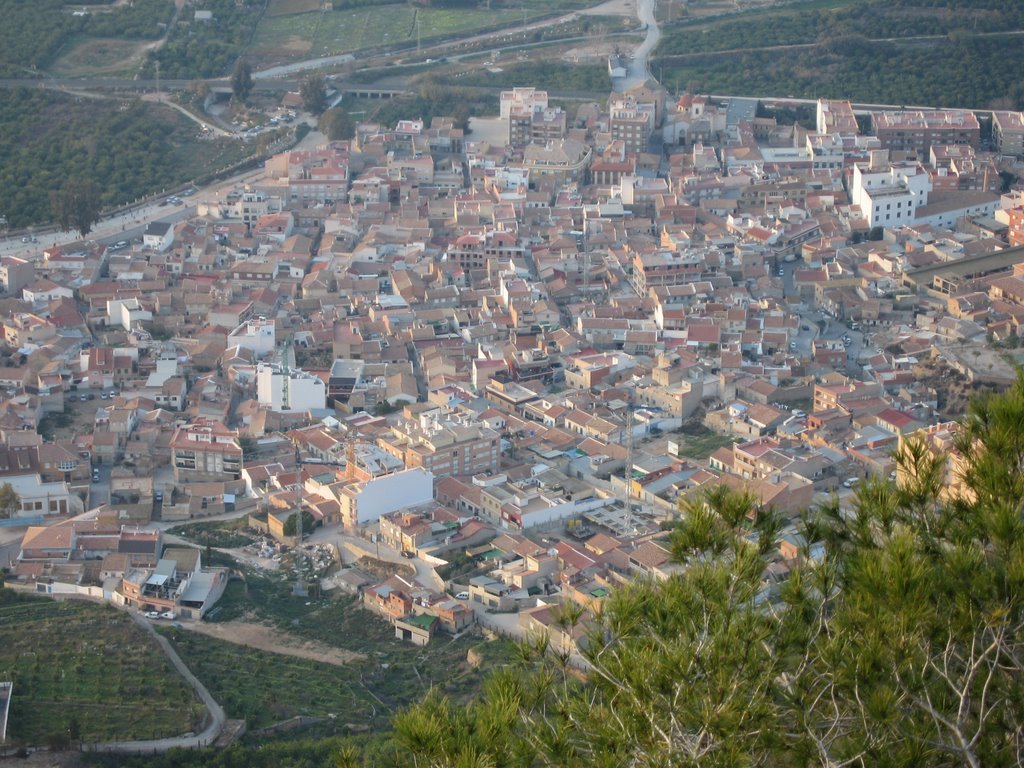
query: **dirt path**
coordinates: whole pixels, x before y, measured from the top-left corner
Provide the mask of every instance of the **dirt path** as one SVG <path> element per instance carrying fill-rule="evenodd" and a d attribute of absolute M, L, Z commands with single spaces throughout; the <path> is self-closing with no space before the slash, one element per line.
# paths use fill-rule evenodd
<path fill-rule="evenodd" d="M 339 666 L 343 666 L 364 659 L 365 655 L 346 650 L 332 647 L 316 641 L 306 640 L 264 625 L 235 621 L 218 623 L 192 622 L 182 624 L 183 628 L 229 642 L 279 654 L 315 660 Z"/>

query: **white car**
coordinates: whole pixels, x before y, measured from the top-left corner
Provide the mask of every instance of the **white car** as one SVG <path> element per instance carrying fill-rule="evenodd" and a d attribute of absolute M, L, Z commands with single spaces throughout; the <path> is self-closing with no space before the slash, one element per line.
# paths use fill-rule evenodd
<path fill-rule="evenodd" d="M 466 591 L 461 591 L 455 595 L 456 599 L 463 600 L 467 600 L 469 597 L 469 593 Z"/>
<path fill-rule="evenodd" d="M 149 611 L 144 614 L 146 618 L 153 619 L 160 619 L 160 613 L 156 611 Z"/>
<path fill-rule="evenodd" d="M 159 614 L 160 618 L 169 620 L 173 620 L 176 618 L 176 614 L 172 611 L 169 611 Z"/>

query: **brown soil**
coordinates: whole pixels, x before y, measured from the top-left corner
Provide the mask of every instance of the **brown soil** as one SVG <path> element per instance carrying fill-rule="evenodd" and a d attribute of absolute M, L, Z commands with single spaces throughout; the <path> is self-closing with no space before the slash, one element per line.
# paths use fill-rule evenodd
<path fill-rule="evenodd" d="M 213 637 L 225 641 L 274 653 L 315 660 L 339 666 L 343 666 L 366 657 L 362 654 L 328 646 L 318 642 L 300 638 L 264 625 L 238 621 L 214 623 L 191 622 L 182 624 L 183 628 Z"/>

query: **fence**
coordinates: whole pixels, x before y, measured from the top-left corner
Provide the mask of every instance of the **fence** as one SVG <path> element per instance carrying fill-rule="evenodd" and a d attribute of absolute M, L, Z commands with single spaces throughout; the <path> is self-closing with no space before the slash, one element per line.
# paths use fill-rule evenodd
<path fill-rule="evenodd" d="M 39 516 L 25 517 L 17 517 L 4 519 L 0 519 L 0 528 L 40 525 L 45 521 L 44 517 L 40 515 Z"/>

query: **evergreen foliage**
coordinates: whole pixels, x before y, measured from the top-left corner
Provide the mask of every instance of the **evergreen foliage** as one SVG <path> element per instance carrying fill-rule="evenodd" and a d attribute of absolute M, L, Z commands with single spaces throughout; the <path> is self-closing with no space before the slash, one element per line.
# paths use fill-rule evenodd
<path fill-rule="evenodd" d="M 870 481 L 860 486 L 852 512 L 843 514 L 834 504 L 807 512 L 800 523 L 800 563 L 780 586 L 765 578 L 782 520 L 747 496 L 721 487 L 684 506 L 671 542 L 681 570 L 663 583 L 642 582 L 614 592 L 589 633 L 583 654 L 590 668 L 585 684 L 571 669 L 571 658 L 540 639 L 520 668 L 493 675 L 480 702 L 457 708 L 437 695 L 395 717 L 395 738 L 407 766 L 569 767 L 774 765 L 779 766 L 1012 766 L 1024 757 L 1021 627 L 1024 578 L 1024 378 L 1010 392 L 977 400 L 959 431 L 958 447 L 967 460 L 962 494 L 945 497 L 948 466 L 918 439 L 908 440 L 896 456 L 901 482 Z M 561 619 L 568 628 L 580 619 L 578 610 Z"/>

